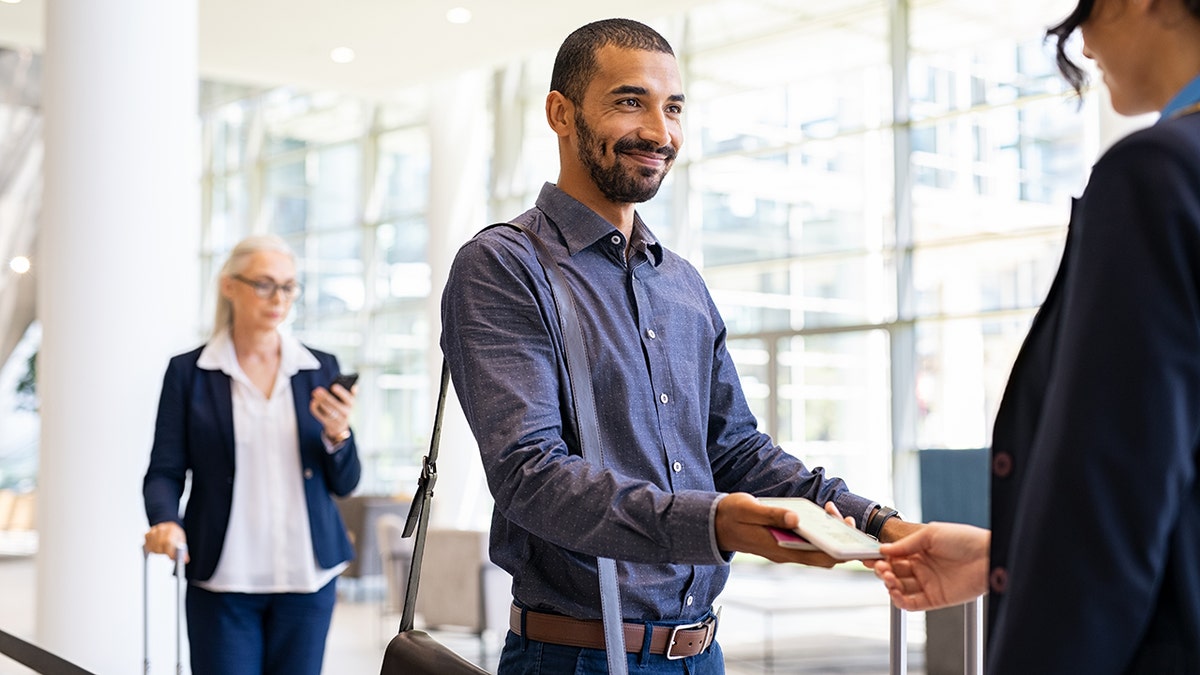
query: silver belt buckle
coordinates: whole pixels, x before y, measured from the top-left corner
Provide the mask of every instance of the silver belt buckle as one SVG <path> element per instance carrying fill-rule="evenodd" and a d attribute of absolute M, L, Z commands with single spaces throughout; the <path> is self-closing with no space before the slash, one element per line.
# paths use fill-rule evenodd
<path fill-rule="evenodd" d="M 689 624 L 674 626 L 670 634 L 667 647 L 664 654 L 668 660 L 678 660 L 686 657 L 683 655 L 676 656 L 672 654 L 672 649 L 676 645 L 678 632 L 682 630 L 689 630 L 702 627 L 706 627 L 706 632 L 702 642 L 708 642 L 714 634 L 720 617 L 720 608 L 718 608 L 714 615 L 701 621 Z"/>

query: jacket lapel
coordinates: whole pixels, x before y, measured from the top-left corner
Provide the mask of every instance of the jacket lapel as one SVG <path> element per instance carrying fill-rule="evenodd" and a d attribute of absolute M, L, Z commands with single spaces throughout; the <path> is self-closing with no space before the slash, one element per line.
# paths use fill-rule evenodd
<path fill-rule="evenodd" d="M 232 464 L 235 454 L 232 408 L 232 397 L 231 380 L 226 374 L 218 370 L 204 370 L 203 372 L 213 404 L 224 447 Z"/>
<path fill-rule="evenodd" d="M 321 430 L 317 422 L 308 411 L 312 391 L 317 385 L 317 377 L 321 370 L 299 370 L 291 379 L 293 397 L 296 411 L 297 427 L 301 449 L 305 444 L 305 439 L 320 435 Z"/>

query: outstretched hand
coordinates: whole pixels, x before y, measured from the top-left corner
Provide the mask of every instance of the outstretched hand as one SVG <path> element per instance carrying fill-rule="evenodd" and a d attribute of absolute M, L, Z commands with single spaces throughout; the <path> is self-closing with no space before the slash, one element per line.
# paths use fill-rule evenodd
<path fill-rule="evenodd" d="M 881 545 L 880 550 L 886 559 L 867 562 L 884 583 L 896 607 L 911 611 L 932 609 L 965 603 L 986 592 L 990 545 L 990 530 L 963 524 L 932 522 L 896 542 Z"/>
<path fill-rule="evenodd" d="M 715 526 L 718 547 L 724 551 L 738 551 L 754 554 L 775 562 L 790 562 L 826 568 L 832 567 L 840 562 L 820 551 L 807 551 L 781 547 L 770 532 L 771 527 L 789 530 L 794 529 L 798 523 L 798 516 L 790 510 L 765 505 L 748 493 L 731 493 L 718 502 Z M 826 507 L 831 513 L 838 515 L 835 508 L 831 504 Z M 853 523 L 852 519 L 847 518 L 847 522 Z"/>

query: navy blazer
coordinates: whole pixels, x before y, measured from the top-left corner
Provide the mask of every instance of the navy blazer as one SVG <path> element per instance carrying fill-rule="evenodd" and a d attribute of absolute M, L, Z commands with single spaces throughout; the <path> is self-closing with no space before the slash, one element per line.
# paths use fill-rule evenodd
<path fill-rule="evenodd" d="M 1063 261 L 1015 363 L 996 420 L 993 440 L 988 675 L 1043 673 L 1200 673 L 1200 484 L 1196 481 L 1200 442 L 1200 115 L 1192 114 L 1139 131 L 1114 145 L 1094 166 L 1088 187 L 1074 205 Z"/>
<path fill-rule="evenodd" d="M 224 372 L 199 369 L 196 364 L 203 347 L 172 358 L 164 378 L 150 460 L 143 487 L 146 512 L 150 525 L 172 520 L 181 523 L 187 535 L 190 559 L 186 570 L 188 579 L 202 581 L 211 578 L 220 557 L 230 516 L 235 470 L 231 379 Z M 353 558 L 353 549 L 331 494 L 346 497 L 357 485 L 362 471 L 353 436 L 333 454 L 328 453 L 321 438 L 323 429 L 308 409 L 313 388 L 328 385 L 340 371 L 335 356 L 309 348 L 321 365 L 317 370 L 299 370 L 291 379 L 298 428 L 299 446 L 314 554 L 320 568 L 330 568 Z M 191 475 L 190 497 L 182 520 L 178 511 L 188 471 Z"/>

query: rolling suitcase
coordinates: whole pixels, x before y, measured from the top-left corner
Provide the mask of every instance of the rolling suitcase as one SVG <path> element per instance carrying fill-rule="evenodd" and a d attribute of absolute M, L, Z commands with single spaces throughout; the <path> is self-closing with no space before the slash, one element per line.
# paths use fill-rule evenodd
<path fill-rule="evenodd" d="M 182 612 L 181 599 L 184 581 L 184 557 L 187 550 L 186 546 L 178 546 L 176 550 L 174 565 L 175 587 L 175 644 L 176 660 L 175 669 L 176 675 L 182 675 L 183 671 L 182 656 Z M 147 675 L 151 673 L 149 626 L 149 562 L 150 554 L 143 545 L 142 551 L 143 555 L 143 673 Z"/>

